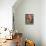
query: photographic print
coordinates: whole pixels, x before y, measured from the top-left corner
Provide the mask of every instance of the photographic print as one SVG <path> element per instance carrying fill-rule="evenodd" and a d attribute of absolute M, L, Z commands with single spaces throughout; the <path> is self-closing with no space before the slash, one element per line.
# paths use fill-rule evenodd
<path fill-rule="evenodd" d="M 25 14 L 25 23 L 28 24 L 33 24 L 33 14 Z"/>

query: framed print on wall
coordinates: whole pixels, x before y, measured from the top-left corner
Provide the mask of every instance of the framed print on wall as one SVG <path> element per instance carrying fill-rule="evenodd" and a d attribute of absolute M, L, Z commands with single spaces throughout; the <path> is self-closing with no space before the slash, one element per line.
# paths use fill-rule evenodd
<path fill-rule="evenodd" d="M 25 14 L 25 23 L 28 24 L 33 24 L 34 23 L 34 19 L 33 14 Z"/>

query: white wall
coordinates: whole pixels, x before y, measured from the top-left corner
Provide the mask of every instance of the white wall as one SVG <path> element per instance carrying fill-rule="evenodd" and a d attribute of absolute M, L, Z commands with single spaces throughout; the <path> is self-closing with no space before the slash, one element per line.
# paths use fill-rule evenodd
<path fill-rule="evenodd" d="M 15 11 L 15 19 L 16 21 L 15 21 L 15 24 L 18 31 L 23 32 L 25 36 L 24 37 L 27 36 L 26 34 L 31 35 L 29 36 L 31 39 L 33 38 L 37 42 L 37 44 L 39 44 L 39 42 L 37 42 L 38 41 L 40 40 L 40 31 L 41 31 L 41 36 L 43 36 L 41 37 L 42 38 L 42 46 L 46 46 L 46 36 L 45 35 L 46 35 L 46 0 L 41 0 L 42 3 L 41 4 L 43 4 L 41 5 L 42 10 L 41 10 L 42 14 L 40 15 L 40 0 L 30 0 L 29 2 L 28 0 L 25 0 L 24 3 L 22 3 L 22 5 L 19 6 L 18 8 L 16 9 L 16 11 Z M 16 2 L 16 0 L 0 0 L 0 26 L 3 26 L 4 27 L 12 28 L 12 7 L 13 5 Z M 30 12 L 34 14 L 34 24 L 33 25 L 27 25 L 25 24 L 25 15 L 24 14 L 29 12 L 30 13 Z M 42 17 L 42 21 L 40 21 L 41 19 L 40 18 Z M 41 26 L 42 26 L 42 30 L 41 30 Z M 40 24 L 42 25 L 40 26 Z M 31 37 L 30 36 L 31 36 Z"/>
<path fill-rule="evenodd" d="M 0 27 L 6 27 L 10 29 L 12 28 L 12 7 L 16 1 L 17 0 L 0 0 Z"/>
<path fill-rule="evenodd" d="M 25 38 L 28 37 L 26 38 L 31 39 L 35 41 L 36 45 L 37 46 L 41 46 L 41 33 L 40 35 L 41 29 L 41 1 L 39 0 L 24 0 L 15 10 L 14 8 L 15 12 L 14 11 L 15 19 L 15 28 L 19 31 L 17 32 L 22 32 L 23 33 Z M 25 22 L 25 14 L 27 13 L 33 13 L 34 15 L 34 24 L 32 25 L 26 25 Z"/>
<path fill-rule="evenodd" d="M 42 14 L 41 19 L 41 29 L 42 27 L 41 34 L 42 42 L 42 46 L 46 46 L 46 0 L 42 0 L 41 3 L 41 16 Z"/>

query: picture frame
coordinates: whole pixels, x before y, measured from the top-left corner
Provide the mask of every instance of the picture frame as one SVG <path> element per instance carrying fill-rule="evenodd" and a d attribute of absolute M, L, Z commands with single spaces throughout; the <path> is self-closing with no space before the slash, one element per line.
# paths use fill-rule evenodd
<path fill-rule="evenodd" d="M 33 24 L 34 22 L 34 18 L 33 14 L 25 14 L 25 23 L 28 24 Z"/>

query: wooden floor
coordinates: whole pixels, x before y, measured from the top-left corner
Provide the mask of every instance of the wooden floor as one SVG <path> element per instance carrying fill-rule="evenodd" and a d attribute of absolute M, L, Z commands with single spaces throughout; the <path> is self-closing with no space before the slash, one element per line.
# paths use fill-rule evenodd
<path fill-rule="evenodd" d="M 16 46 L 15 43 L 15 39 L 11 40 L 6 40 L 6 42 L 2 43 L 0 46 Z"/>

